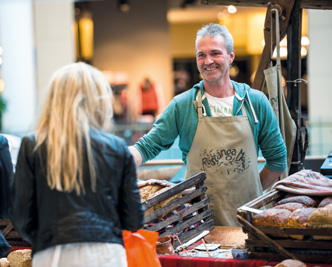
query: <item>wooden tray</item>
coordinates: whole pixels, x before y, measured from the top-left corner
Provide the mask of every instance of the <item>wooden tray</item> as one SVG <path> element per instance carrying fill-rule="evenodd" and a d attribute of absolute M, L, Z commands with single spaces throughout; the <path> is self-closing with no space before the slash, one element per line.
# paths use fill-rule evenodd
<path fill-rule="evenodd" d="M 248 234 L 248 239 L 246 239 L 246 245 L 249 249 L 249 258 L 256 258 L 280 261 L 287 259 L 296 259 L 304 262 L 323 263 L 332 263 L 332 228 L 308 228 L 270 227 L 253 226 L 251 223 L 254 212 L 249 209 L 259 209 L 268 205 L 282 198 L 287 193 L 273 189 L 271 191 L 239 208 L 238 207 L 237 213 L 238 220 L 243 226 L 243 231 Z M 302 235 L 305 237 L 302 240 L 291 238 L 290 235 Z M 323 236 L 331 240 L 315 240 L 313 236 Z"/>
<path fill-rule="evenodd" d="M 23 240 L 19 234 L 15 231 L 13 226 L 10 220 L 0 220 L 0 228 L 2 233 L 6 239 L 8 243 L 12 246 L 18 246 L 27 247 L 31 247 L 31 244 Z"/>
<path fill-rule="evenodd" d="M 212 213 L 208 207 L 209 199 L 205 193 L 207 189 L 206 185 L 204 185 L 204 180 L 207 178 L 205 172 L 201 172 L 191 177 L 169 189 L 151 198 L 144 201 L 143 204 L 146 210 L 154 206 L 159 203 L 187 190 L 194 189 L 190 193 L 182 195 L 182 197 L 171 201 L 166 205 L 145 216 L 145 224 L 152 225 L 144 228 L 148 230 L 160 232 L 160 236 L 173 235 L 178 235 L 178 240 L 175 240 L 174 245 L 175 248 L 200 234 L 205 230 L 212 230 L 214 227 L 214 222 L 211 217 Z M 190 203 L 192 206 L 178 212 L 163 220 L 156 222 L 156 221 L 161 215 L 169 213 L 186 203 Z M 186 220 L 183 220 L 184 217 L 193 213 L 196 212 L 197 214 Z M 193 229 L 188 228 L 196 223 L 200 224 Z M 174 223 L 175 227 L 169 228 L 166 227 Z M 189 229 L 185 232 L 182 231 L 186 229 Z"/>

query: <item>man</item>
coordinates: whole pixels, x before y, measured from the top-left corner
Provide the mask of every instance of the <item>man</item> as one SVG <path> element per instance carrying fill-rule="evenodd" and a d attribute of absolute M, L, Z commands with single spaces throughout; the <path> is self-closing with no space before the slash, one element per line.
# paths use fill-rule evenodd
<path fill-rule="evenodd" d="M 179 136 L 179 146 L 182 152 L 182 157 L 186 165 L 186 178 L 204 170 L 207 175 L 206 184 L 208 188 L 207 193 L 210 198 L 210 205 L 216 225 L 239 226 L 236 217 L 237 208 L 261 195 L 280 175 L 286 169 L 286 149 L 278 127 L 276 118 L 267 98 L 262 92 L 252 89 L 246 84 L 231 81 L 229 75 L 230 66 L 235 57 L 232 37 L 228 30 L 218 24 L 209 24 L 200 29 L 197 33 L 196 42 L 196 59 L 198 69 L 204 79 L 191 89 L 173 98 L 149 132 L 138 141 L 130 150 L 134 157 L 137 166 L 155 157 L 163 150 L 170 148 L 175 139 Z M 265 165 L 258 174 L 257 157 L 260 148 L 266 161 Z"/>

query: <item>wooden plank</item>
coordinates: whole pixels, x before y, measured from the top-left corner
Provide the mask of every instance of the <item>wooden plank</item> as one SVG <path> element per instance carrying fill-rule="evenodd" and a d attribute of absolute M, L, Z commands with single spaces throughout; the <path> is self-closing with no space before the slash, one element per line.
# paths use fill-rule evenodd
<path fill-rule="evenodd" d="M 314 241 L 302 240 L 289 239 L 285 240 L 273 240 L 281 246 L 285 248 L 294 249 L 300 249 L 313 251 L 316 250 L 325 250 L 325 252 L 330 252 L 332 256 L 332 243 L 328 241 Z M 247 239 L 245 243 L 249 245 L 247 246 L 264 247 L 270 247 L 270 246 L 261 240 L 255 239 Z"/>
<path fill-rule="evenodd" d="M 276 236 L 280 235 L 281 237 L 286 234 L 291 235 L 289 234 L 306 235 L 318 235 L 331 236 L 332 239 L 332 228 L 293 228 L 271 227 L 267 227 L 255 226 L 266 234 L 272 234 Z"/>
<path fill-rule="evenodd" d="M 187 189 L 194 186 L 194 185 L 203 181 L 207 178 L 205 172 L 201 172 L 191 177 L 169 189 L 168 190 L 161 193 L 150 199 L 148 199 L 143 202 L 142 201 L 143 206 L 147 209 L 179 193 L 180 193 L 186 189 Z"/>
<path fill-rule="evenodd" d="M 179 240 L 176 239 L 174 242 L 174 247 L 175 249 L 182 244 L 183 244 L 197 236 L 203 232 L 203 231 L 208 230 L 210 231 L 214 229 L 214 222 L 212 219 L 208 219 L 207 221 L 195 228 L 186 232 L 181 233 L 178 237 Z"/>
<path fill-rule="evenodd" d="M 182 205 L 189 202 L 194 198 L 202 194 L 205 194 L 207 188 L 205 185 L 200 188 L 196 190 L 191 193 L 173 201 L 161 208 L 145 216 L 145 222 L 148 222 L 159 217 L 164 214 L 169 212 Z"/>
<path fill-rule="evenodd" d="M 147 229 L 147 230 L 154 231 L 158 231 L 170 225 L 175 222 L 179 221 L 179 222 L 183 220 L 184 217 L 189 215 L 195 212 L 203 207 L 207 206 L 209 202 L 209 198 L 207 197 L 201 201 L 197 203 L 194 203 L 192 206 L 185 209 L 181 211 L 176 213 L 164 220 L 148 228 Z"/>
<path fill-rule="evenodd" d="M 174 227 L 169 229 L 160 235 L 161 236 L 178 234 L 179 233 L 188 227 L 212 215 L 212 214 L 211 210 L 208 210 L 195 216 L 189 219 L 184 221 L 180 224 Z"/>
<path fill-rule="evenodd" d="M 308 263 L 323 263 L 327 264 L 332 263 L 332 259 L 331 255 L 318 255 L 300 254 L 296 254 L 300 261 Z M 281 255 L 277 253 L 254 252 L 252 252 L 250 253 L 249 254 L 249 258 L 252 259 L 268 259 L 271 261 L 281 261 L 285 259 L 287 259 Z"/>
<path fill-rule="evenodd" d="M 265 7 L 267 6 L 269 2 L 276 3 L 279 1 L 275 0 L 244 0 L 200 0 L 201 4 L 210 5 L 232 5 L 237 6 L 258 7 Z M 332 8 L 332 1 L 330 0 L 301 0 L 301 8 L 308 9 L 312 9 L 331 10 Z"/>

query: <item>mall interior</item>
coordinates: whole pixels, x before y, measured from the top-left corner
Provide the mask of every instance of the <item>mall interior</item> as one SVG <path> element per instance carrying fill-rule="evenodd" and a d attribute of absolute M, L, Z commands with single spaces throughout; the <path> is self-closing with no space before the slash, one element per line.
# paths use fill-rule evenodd
<path fill-rule="evenodd" d="M 150 129 L 155 118 L 150 116 L 141 114 L 136 93 L 144 78 L 149 78 L 159 89 L 158 113 L 163 110 L 175 94 L 189 89 L 201 79 L 197 70 L 195 60 L 195 43 L 196 31 L 203 25 L 210 23 L 219 23 L 227 27 L 233 35 L 234 41 L 235 60 L 231 69 L 231 78 L 239 82 L 252 83 L 264 45 L 263 33 L 266 7 L 211 5 L 202 4 L 200 0 L 193 1 L 183 0 L 125 0 L 0 0 L 0 97 L 1 132 L 20 138 L 32 132 L 45 98 L 47 85 L 52 73 L 61 66 L 78 61 L 88 62 L 105 73 L 113 89 L 114 95 L 114 133 L 124 138 L 128 145 L 132 144 L 142 135 Z M 332 10 L 302 9 L 301 65 L 301 112 L 308 128 L 309 144 L 306 157 L 324 159 L 332 149 L 332 117 L 331 106 L 332 92 L 330 88 L 332 83 L 331 67 L 332 55 L 330 47 L 332 40 Z M 161 155 L 160 159 L 181 159 L 180 152 L 174 143 L 174 148 Z M 281 42 L 281 55 L 283 70 L 286 72 L 287 42 L 285 37 Z M 284 83 L 290 82 L 284 76 Z"/>

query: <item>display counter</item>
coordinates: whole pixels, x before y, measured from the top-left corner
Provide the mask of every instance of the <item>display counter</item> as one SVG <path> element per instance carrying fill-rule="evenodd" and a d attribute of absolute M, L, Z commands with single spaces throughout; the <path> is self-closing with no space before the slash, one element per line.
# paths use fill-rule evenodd
<path fill-rule="evenodd" d="M 224 258 L 206 257 L 186 256 L 182 251 L 181 256 L 177 255 L 159 255 L 160 262 L 163 267 L 244 267 L 248 266 L 253 267 L 270 266 L 274 266 L 278 264 L 278 262 L 267 259 L 242 259 Z M 216 226 L 204 239 L 207 244 L 220 244 L 220 248 L 229 249 L 234 246 L 238 245 L 245 242 L 246 236 L 242 231 L 242 227 L 236 227 Z M 325 267 L 332 266 L 332 264 L 312 263 L 306 263 L 307 267 Z M 199 241 L 187 248 L 189 252 L 202 243 L 202 241 Z"/>

